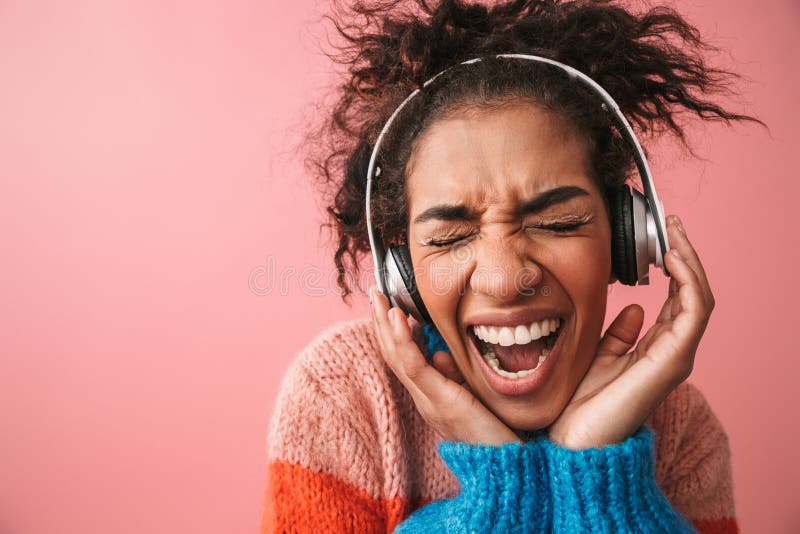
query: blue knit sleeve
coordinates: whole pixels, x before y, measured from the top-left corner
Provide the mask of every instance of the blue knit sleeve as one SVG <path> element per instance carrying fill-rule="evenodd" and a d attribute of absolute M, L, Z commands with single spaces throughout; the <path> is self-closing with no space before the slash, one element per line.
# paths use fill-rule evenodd
<path fill-rule="evenodd" d="M 547 487 L 546 462 L 543 454 L 542 439 L 523 443 L 511 443 L 500 446 L 485 446 L 447 441 L 440 443 L 438 451 L 444 461 L 458 479 L 461 486 L 460 494 L 454 498 L 436 501 L 416 511 L 395 529 L 394 533 L 508 533 L 515 534 L 549 532 L 550 508 Z"/>
<path fill-rule="evenodd" d="M 621 444 L 576 451 L 559 446 L 541 435 L 525 444 L 514 443 L 496 447 L 443 441 L 439 447 L 439 454 L 460 482 L 462 492 L 454 498 L 436 501 L 418 510 L 397 527 L 396 533 L 429 533 L 434 529 L 450 533 L 534 533 L 543 532 L 630 533 L 637 532 L 660 533 L 695 533 L 689 521 L 672 508 L 655 481 L 654 466 L 653 434 L 649 427 L 644 426 Z"/>
<path fill-rule="evenodd" d="M 672 507 L 655 482 L 654 465 L 653 432 L 648 426 L 642 426 L 635 434 L 620 444 L 576 451 L 561 447 L 548 440 L 543 441 L 549 476 L 549 488 L 552 501 L 552 531 L 557 532 L 606 532 L 691 533 L 696 532 L 688 521 Z"/>

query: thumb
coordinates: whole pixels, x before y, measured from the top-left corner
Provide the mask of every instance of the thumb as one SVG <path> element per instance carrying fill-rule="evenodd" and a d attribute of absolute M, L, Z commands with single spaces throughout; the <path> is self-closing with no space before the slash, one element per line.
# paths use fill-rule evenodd
<path fill-rule="evenodd" d="M 639 304 L 631 304 L 624 308 L 612 322 L 598 345 L 597 355 L 613 355 L 620 356 L 626 353 L 635 344 L 643 325 L 644 315 L 644 310 Z"/>
<path fill-rule="evenodd" d="M 455 364 L 451 354 L 445 351 L 437 351 L 433 356 L 432 361 L 434 368 L 447 378 L 460 384 L 465 381 L 461 373 Z"/>

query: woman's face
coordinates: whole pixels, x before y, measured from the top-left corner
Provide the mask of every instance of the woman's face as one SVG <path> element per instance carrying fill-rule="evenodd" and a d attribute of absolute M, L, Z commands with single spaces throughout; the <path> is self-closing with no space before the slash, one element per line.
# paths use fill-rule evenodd
<path fill-rule="evenodd" d="M 406 170 L 409 221 L 408 240 L 420 295 L 473 393 L 510 427 L 522 430 L 542 429 L 555 421 L 583 377 L 595 353 L 605 315 L 607 288 L 611 274 L 609 222 L 601 193 L 593 179 L 584 142 L 563 121 L 536 104 L 520 102 L 489 110 L 474 108 L 433 123 L 416 142 Z M 547 335 L 555 319 L 557 330 Z"/>

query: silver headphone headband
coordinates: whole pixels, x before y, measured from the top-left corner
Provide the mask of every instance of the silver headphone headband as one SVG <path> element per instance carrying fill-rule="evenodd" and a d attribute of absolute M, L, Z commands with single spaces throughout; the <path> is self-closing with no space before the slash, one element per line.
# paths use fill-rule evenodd
<path fill-rule="evenodd" d="M 634 158 L 651 212 L 655 215 L 654 219 L 656 232 L 663 257 L 669 249 L 663 207 L 656 193 L 651 173 L 644 152 L 629 123 L 612 97 L 598 83 L 582 72 L 570 66 L 546 57 L 534 55 L 508 53 L 492 56 L 496 58 L 515 58 L 553 65 L 568 74 L 570 78 L 583 84 L 599 96 L 603 102 L 603 107 L 611 112 L 620 133 L 634 148 Z M 380 290 L 386 294 L 384 262 L 385 251 L 382 244 L 375 239 L 371 214 L 371 197 L 373 177 L 380 173 L 380 168 L 376 168 L 375 164 L 382 141 L 400 111 L 423 89 L 439 76 L 457 66 L 481 62 L 484 58 L 479 57 L 467 60 L 447 68 L 430 78 L 406 97 L 392 113 L 380 132 L 371 153 L 367 173 L 366 196 L 366 221 L 369 241 L 371 246 L 377 284 Z M 662 265 L 662 269 L 667 273 L 666 267 Z"/>

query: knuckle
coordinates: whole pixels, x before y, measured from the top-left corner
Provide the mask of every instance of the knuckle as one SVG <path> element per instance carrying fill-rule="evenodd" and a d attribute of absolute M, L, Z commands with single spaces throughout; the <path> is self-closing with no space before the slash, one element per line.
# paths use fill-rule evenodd
<path fill-rule="evenodd" d="M 427 401 L 417 406 L 418 409 L 423 418 L 432 427 L 438 429 L 446 429 L 451 427 L 452 423 L 452 417 L 447 414 L 447 413 L 437 409 Z"/>
<path fill-rule="evenodd" d="M 676 362 L 673 369 L 674 371 L 674 375 L 677 379 L 677 383 L 681 383 L 689 378 L 693 370 L 694 358 L 692 354 L 692 357 L 684 358 Z"/>
<path fill-rule="evenodd" d="M 402 365 L 403 372 L 407 377 L 413 381 L 420 377 L 424 370 L 424 366 L 427 364 L 416 361 L 404 361 Z"/>

